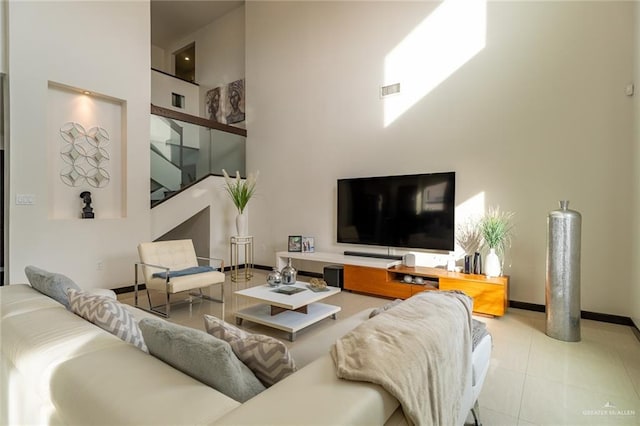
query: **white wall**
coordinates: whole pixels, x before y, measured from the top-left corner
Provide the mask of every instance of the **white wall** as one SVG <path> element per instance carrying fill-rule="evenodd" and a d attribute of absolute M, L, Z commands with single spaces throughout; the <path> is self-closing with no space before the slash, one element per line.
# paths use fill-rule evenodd
<path fill-rule="evenodd" d="M 192 218 L 195 214 L 209 209 L 209 226 L 205 229 L 210 233 L 209 248 L 209 257 L 223 259 L 226 266 L 230 265 L 229 239 L 232 235 L 236 235 L 235 221 L 237 211 L 224 188 L 225 183 L 224 178 L 216 176 L 210 176 L 178 194 L 171 199 L 153 208 L 151 212 L 151 239 L 156 240 Z M 250 208 L 246 212 L 251 215 Z M 185 234 L 182 238 L 189 238 Z"/>
<path fill-rule="evenodd" d="M 544 304 L 546 217 L 562 198 L 583 214 L 582 265 L 582 309 L 620 315 L 630 315 L 632 244 L 633 211 L 627 207 L 635 168 L 633 160 L 633 105 L 623 90 L 633 74 L 633 2 L 488 2 L 486 18 L 486 46 L 390 125 L 384 128 L 384 102 L 379 97 L 379 86 L 385 81 L 385 57 L 439 5 L 431 2 L 247 2 L 246 7 L 246 35 L 248 170 L 261 169 L 258 195 L 252 205 L 251 231 L 256 237 L 256 264 L 274 264 L 274 251 L 286 249 L 287 236 L 297 234 L 315 236 L 316 250 L 338 252 L 355 247 L 335 244 L 336 178 L 455 170 L 457 174 L 457 204 L 483 194 L 485 206 L 497 206 L 515 212 L 516 235 L 505 272 L 511 276 L 510 300 Z M 450 53 L 452 48 L 438 49 L 456 37 L 431 38 L 435 53 Z"/>
<path fill-rule="evenodd" d="M 148 1 L 99 2 L 8 2 L 9 38 L 10 115 L 11 138 L 9 142 L 11 171 L 9 200 L 10 266 L 9 283 L 25 282 L 24 267 L 30 264 L 66 274 L 86 288 L 99 287 L 113 288 L 131 284 L 133 280 L 132 265 L 137 258 L 136 247 L 138 243 L 149 239 L 149 145 L 150 29 Z M 125 206 L 126 216 L 115 219 L 51 219 L 48 214 L 52 194 L 48 191 L 48 165 L 51 161 L 46 144 L 49 140 L 47 94 L 49 81 L 91 91 L 123 100 L 124 116 L 122 124 L 126 141 L 126 158 L 122 158 L 126 192 Z M 17 194 L 31 194 L 35 196 L 35 205 L 19 206 L 13 203 Z"/>
<path fill-rule="evenodd" d="M 635 64 L 633 81 L 635 84 L 635 94 L 633 99 L 634 105 L 635 129 L 635 149 L 633 158 L 634 164 L 634 173 L 633 180 L 635 184 L 633 188 L 635 203 L 632 207 L 633 209 L 633 217 L 640 218 L 640 52 L 640 20 L 640 3 L 634 1 L 635 9 L 635 59 Z M 631 263 L 633 270 L 632 280 L 633 286 L 632 296 L 631 316 L 636 326 L 640 329 L 640 262 L 636 261 L 640 258 L 640 220 L 636 220 L 632 236 L 634 243 L 632 254 L 633 261 Z"/>
<path fill-rule="evenodd" d="M 170 47 L 165 50 L 165 64 L 171 64 L 171 53 L 195 41 L 196 49 L 196 81 L 200 86 L 200 111 L 198 115 L 205 117 L 205 97 L 207 90 L 244 78 L 245 74 L 245 17 L 244 6 L 240 6 L 206 26 L 196 30 L 191 34 L 175 41 Z M 243 127 L 243 123 L 238 123 L 233 126 Z"/>
<path fill-rule="evenodd" d="M 199 88 L 198 86 L 176 78 L 155 71 L 151 71 L 151 103 L 154 105 L 196 116 L 199 116 L 199 106 L 200 102 L 199 95 Z M 185 97 L 185 101 L 184 108 L 174 107 L 172 104 L 172 93 L 180 94 Z"/>
<path fill-rule="evenodd" d="M 151 67 L 158 70 L 171 74 L 172 72 L 171 70 L 167 69 L 165 59 L 165 51 L 160 47 L 153 45 L 151 47 Z"/>
<path fill-rule="evenodd" d="M 0 3 L 0 73 L 8 73 L 7 56 L 7 34 L 6 36 L 7 28 L 6 22 L 7 14 L 7 4 L 9 3 L 4 1 Z"/>
<path fill-rule="evenodd" d="M 196 75 L 201 88 L 200 92 L 201 100 L 201 115 L 205 117 L 205 96 L 207 91 L 213 88 L 230 83 L 245 77 L 245 7 L 241 6 L 233 10 L 197 32 L 195 37 L 197 53 Z M 244 123 L 237 123 L 233 126 L 244 127 Z"/>

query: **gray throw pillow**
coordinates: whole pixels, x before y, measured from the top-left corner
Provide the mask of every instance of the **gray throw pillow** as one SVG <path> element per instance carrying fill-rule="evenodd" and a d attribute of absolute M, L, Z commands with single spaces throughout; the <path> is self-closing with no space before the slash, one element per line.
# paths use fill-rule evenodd
<path fill-rule="evenodd" d="M 265 389 L 265 388 L 248 367 L 239 360 L 232 350 L 229 344 L 202 331 L 156 319 L 146 318 L 140 321 L 139 325 L 150 353 L 173 367 L 206 384 L 239 402 L 243 403 Z"/>
<path fill-rule="evenodd" d="M 68 289 L 72 289 L 81 290 L 79 286 L 69 278 L 61 274 L 49 272 L 34 266 L 27 266 L 25 269 L 25 273 L 32 287 L 41 293 L 59 302 L 69 309 L 69 303 L 67 293 Z"/>

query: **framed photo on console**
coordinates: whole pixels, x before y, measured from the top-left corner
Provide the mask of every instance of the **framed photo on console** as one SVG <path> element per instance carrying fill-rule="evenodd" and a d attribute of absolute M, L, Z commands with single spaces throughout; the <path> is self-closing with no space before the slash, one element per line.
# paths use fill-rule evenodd
<path fill-rule="evenodd" d="M 301 252 L 302 250 L 302 236 L 289 236 L 288 239 L 288 251 L 291 252 Z"/>
<path fill-rule="evenodd" d="M 302 239 L 302 252 L 314 252 L 314 239 L 313 237 L 309 237 L 303 236 Z"/>

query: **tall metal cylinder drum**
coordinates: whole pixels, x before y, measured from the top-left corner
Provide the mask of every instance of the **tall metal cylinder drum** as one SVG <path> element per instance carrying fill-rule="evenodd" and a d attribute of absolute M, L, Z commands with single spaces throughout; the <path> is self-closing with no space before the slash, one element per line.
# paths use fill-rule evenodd
<path fill-rule="evenodd" d="M 569 201 L 560 201 L 560 209 L 552 211 L 548 214 L 547 225 L 546 284 L 545 289 L 546 313 L 546 334 L 551 337 L 562 341 L 573 342 L 580 341 L 580 316 L 581 312 L 580 301 L 580 263 L 581 241 L 581 213 L 568 209 Z"/>

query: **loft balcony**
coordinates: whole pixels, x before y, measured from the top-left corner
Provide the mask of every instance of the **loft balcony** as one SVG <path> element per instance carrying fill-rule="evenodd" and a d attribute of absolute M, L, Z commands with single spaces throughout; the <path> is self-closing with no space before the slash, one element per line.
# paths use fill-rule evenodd
<path fill-rule="evenodd" d="M 150 155 L 151 163 L 150 182 L 151 206 L 154 207 L 195 183 L 211 175 L 222 175 L 222 168 L 232 172 L 239 171 L 242 177 L 246 175 L 246 129 L 219 123 L 199 116 L 200 93 L 199 86 L 152 69 L 152 98 L 150 128 Z"/>

